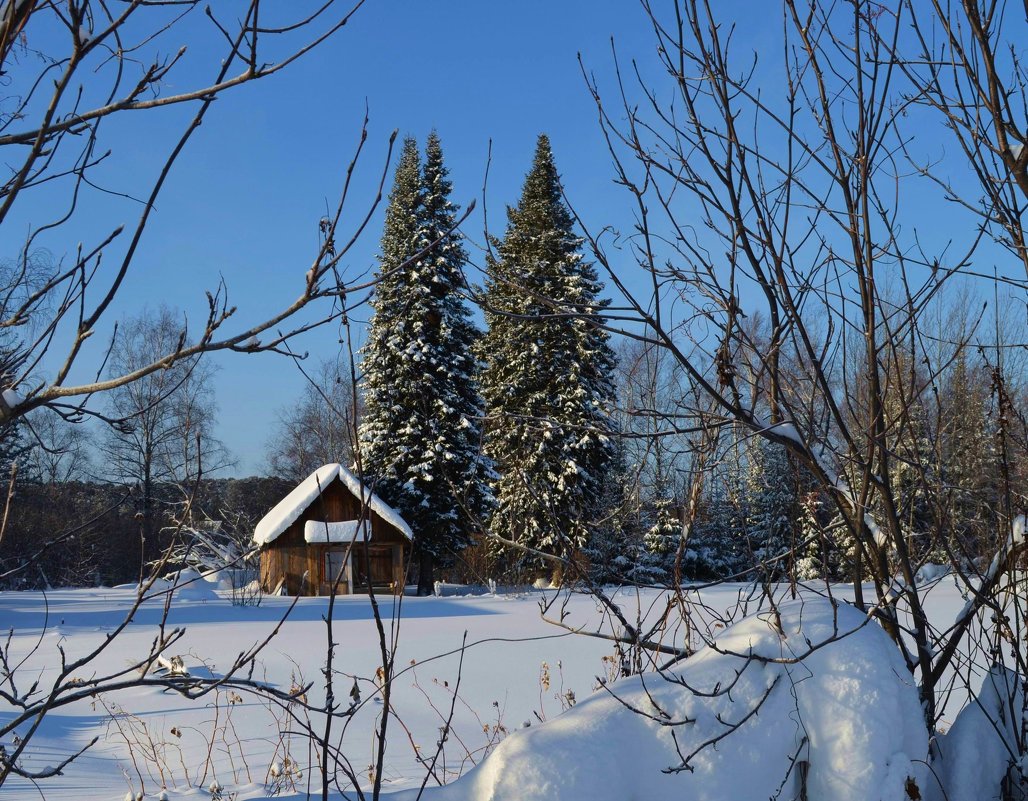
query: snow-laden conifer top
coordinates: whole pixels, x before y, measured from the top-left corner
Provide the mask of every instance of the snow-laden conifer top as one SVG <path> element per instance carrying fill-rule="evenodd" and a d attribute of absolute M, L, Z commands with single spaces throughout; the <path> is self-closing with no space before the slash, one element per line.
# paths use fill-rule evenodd
<path fill-rule="evenodd" d="M 365 487 L 353 473 L 338 463 L 321 466 L 297 486 L 265 516 L 257 523 L 252 540 L 258 545 L 263 546 L 273 541 L 295 522 L 334 480 L 340 479 L 348 490 L 373 512 L 401 532 L 409 539 L 413 539 L 413 533 L 407 523 L 394 509 Z"/>

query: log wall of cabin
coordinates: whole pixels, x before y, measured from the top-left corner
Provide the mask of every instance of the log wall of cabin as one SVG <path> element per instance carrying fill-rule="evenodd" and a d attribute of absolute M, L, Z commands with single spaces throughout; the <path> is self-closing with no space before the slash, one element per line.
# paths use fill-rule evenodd
<path fill-rule="evenodd" d="M 304 539 L 304 527 L 308 520 L 334 522 L 359 519 L 361 510 L 360 502 L 341 481 L 337 480 L 326 487 L 318 498 L 277 538 L 261 551 L 261 583 L 266 591 L 273 591 L 284 576 L 285 591 L 291 595 L 316 595 L 325 593 L 329 582 L 335 577 L 325 576 L 324 557 L 328 546 L 321 544 L 308 545 Z M 392 545 L 392 565 L 393 581 L 396 591 L 402 591 L 405 575 L 405 547 L 408 543 L 407 538 L 378 515 L 371 511 L 371 539 L 374 545 Z M 338 590 L 342 593 L 349 593 L 353 589 L 344 583 Z M 352 559 L 360 558 L 355 546 Z M 308 580 L 302 579 L 306 571 Z"/>

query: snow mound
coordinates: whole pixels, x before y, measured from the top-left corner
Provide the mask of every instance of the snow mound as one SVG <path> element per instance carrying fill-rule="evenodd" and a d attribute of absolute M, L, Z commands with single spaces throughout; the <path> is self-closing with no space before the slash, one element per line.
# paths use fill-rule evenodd
<path fill-rule="evenodd" d="M 947 576 L 951 571 L 951 566 L 947 564 L 926 563 L 916 572 L 916 580 L 919 585 L 929 584 Z"/>
<path fill-rule="evenodd" d="M 1001 785 L 1011 768 L 1022 724 L 1022 711 L 1024 707 L 1024 692 L 1022 680 L 1013 672 L 997 664 L 986 674 L 979 695 L 960 711 L 948 733 L 939 736 L 937 743 L 938 756 L 933 765 L 942 785 L 931 798 L 952 801 L 999 801 L 1003 798 Z M 1015 782 L 1015 798 L 1027 798 L 1028 794 L 1020 790 L 1019 782 Z"/>
<path fill-rule="evenodd" d="M 180 601 L 197 601 L 220 600 L 220 596 L 211 584 L 201 579 L 187 583 L 180 584 L 175 591 L 174 596 L 175 600 Z"/>
<path fill-rule="evenodd" d="M 192 568 L 185 568 L 175 573 L 166 576 L 165 580 L 169 588 L 174 588 L 174 599 L 179 600 L 221 600 L 216 591 L 216 583 L 209 577 Z"/>
<path fill-rule="evenodd" d="M 740 621 L 670 674 L 647 674 L 610 685 L 548 723 L 513 733 L 481 764 L 451 785 L 424 790 L 425 801 L 625 801 L 629 799 L 678 798 L 697 800 L 799 798 L 801 776 L 805 775 L 808 801 L 907 801 L 925 786 L 928 737 L 914 684 L 894 645 L 880 627 L 853 608 L 819 600 L 790 602 L 780 606 L 780 629 L 776 615 L 765 611 Z M 416 790 L 392 795 L 393 801 L 414 801 Z"/>
<path fill-rule="evenodd" d="M 143 585 L 132 583 L 118 585 L 113 589 L 127 589 L 137 593 L 143 590 L 147 598 L 154 598 L 172 591 L 176 600 L 197 601 L 221 600 L 215 588 L 217 584 L 214 578 L 209 575 L 202 575 L 191 567 L 167 574 Z"/>

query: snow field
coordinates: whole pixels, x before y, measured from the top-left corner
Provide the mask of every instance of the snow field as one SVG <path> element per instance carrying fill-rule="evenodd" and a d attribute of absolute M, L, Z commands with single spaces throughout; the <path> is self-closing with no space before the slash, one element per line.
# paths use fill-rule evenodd
<path fill-rule="evenodd" d="M 915 689 L 896 650 L 882 630 L 852 608 L 812 599 L 789 602 L 781 607 L 781 632 L 771 612 L 752 615 L 734 626 L 664 679 L 651 674 L 624 680 L 592 696 L 546 726 L 513 733 L 480 767 L 448 786 L 423 795 L 433 801 L 573 801 L 577 799 L 646 799 L 672 797 L 702 800 L 799 797 L 800 770 L 805 771 L 810 801 L 904 801 L 908 779 L 925 786 L 923 761 L 929 744 Z M 396 801 L 415 801 L 416 792 L 399 793 Z"/>
<path fill-rule="evenodd" d="M 539 619 L 539 602 L 550 594 L 404 599 L 382 790 L 401 800 L 414 799 L 434 755 L 451 706 L 454 715 L 423 797 L 437 801 L 525 799 L 740 798 L 793 798 L 801 770 L 806 772 L 809 799 L 903 801 L 911 778 L 929 801 L 940 798 L 925 773 L 927 739 L 913 683 L 885 633 L 854 610 L 810 595 L 780 604 L 781 624 L 740 585 L 725 585 L 702 592 L 704 618 L 717 640 L 666 674 L 616 679 L 618 663 L 610 641 L 567 633 Z M 208 786 L 216 780 L 239 800 L 286 797 L 320 789 L 320 777 L 306 736 L 281 712 L 254 698 L 224 691 L 195 703 L 155 687 L 141 687 L 52 711 L 32 743 L 27 764 L 38 769 L 56 763 L 97 735 L 101 741 L 61 775 L 39 784 L 14 779 L 4 787 L 4 798 L 119 798 L 142 789 L 148 797 L 209 797 Z M 70 660 L 96 646 L 121 621 L 135 594 L 128 588 L 0 594 L 0 620 L 14 629 L 11 657 L 27 660 L 17 673 L 21 687 L 56 676 L 62 647 Z M 284 614 L 291 599 L 267 597 L 259 608 L 232 606 L 225 591 L 201 587 L 177 594 L 168 623 L 186 630 L 168 654 L 181 654 L 192 675 L 218 677 L 238 653 L 264 638 Z M 337 598 L 334 624 L 336 693 L 345 706 L 355 685 L 361 700 L 351 719 L 334 723 L 335 740 L 365 788 L 373 782 L 373 729 L 383 710 L 375 676 L 381 658 L 367 597 Z M 254 677 L 282 688 L 311 683 L 306 695 L 313 705 L 323 698 L 326 599 L 300 599 L 282 630 L 262 654 Z M 160 599 L 146 603 L 113 646 L 92 667 L 96 674 L 118 669 L 146 654 L 162 614 Z M 990 758 L 952 761 L 940 772 L 954 801 L 972 801 L 967 789 L 1002 765 L 1002 745 L 994 731 Z M 940 742 L 943 754 L 967 752 L 966 742 L 988 743 L 987 720 L 967 711 Z M 566 603 L 567 624 L 593 631 L 604 625 L 593 598 L 575 595 Z M 963 606 L 964 598 L 943 579 L 928 596 L 930 613 L 944 623 Z M 655 614 L 662 606 L 662 593 L 621 591 L 615 599 L 627 613 Z M 0 715 L 9 720 L 15 710 L 0 705 Z M 666 639 L 681 646 L 680 631 Z M 955 719 L 959 700 L 947 712 Z"/>

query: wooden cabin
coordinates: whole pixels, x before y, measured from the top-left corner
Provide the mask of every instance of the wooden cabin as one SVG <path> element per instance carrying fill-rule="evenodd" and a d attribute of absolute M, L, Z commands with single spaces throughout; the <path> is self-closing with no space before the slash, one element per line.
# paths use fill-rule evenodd
<path fill-rule="evenodd" d="M 368 580 L 376 592 L 401 593 L 404 585 L 405 552 L 413 538 L 411 529 L 398 513 L 363 486 L 356 476 L 339 464 L 330 464 L 319 468 L 280 501 L 256 526 L 253 540 L 260 548 L 260 577 L 262 588 L 269 593 L 283 590 L 290 595 L 330 595 L 337 576 L 343 571 L 337 593 L 367 592 Z"/>

